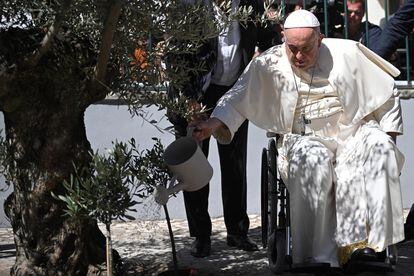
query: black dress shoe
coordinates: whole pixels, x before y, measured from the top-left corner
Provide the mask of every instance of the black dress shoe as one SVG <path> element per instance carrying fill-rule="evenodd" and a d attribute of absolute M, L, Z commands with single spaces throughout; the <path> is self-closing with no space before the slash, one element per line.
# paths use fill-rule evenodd
<path fill-rule="evenodd" d="M 258 246 L 247 236 L 233 235 L 228 234 L 230 235 L 227 235 L 227 245 L 230 246 L 236 247 L 245 251 L 257 251 L 259 250 Z"/>
<path fill-rule="evenodd" d="M 210 255 L 211 247 L 211 242 L 210 237 L 197 237 L 193 243 L 191 249 L 190 254 L 195 257 L 200 258 L 205 257 Z"/>
<path fill-rule="evenodd" d="M 370 248 L 361 248 L 363 249 L 358 249 L 353 252 L 348 262 L 343 267 L 345 272 L 352 274 L 364 272 L 388 272 L 393 271 L 393 267 L 390 263 L 382 262 L 379 258 L 374 250 Z"/>
<path fill-rule="evenodd" d="M 379 261 L 376 253 L 374 249 L 366 247 L 367 248 L 357 249 L 352 253 L 352 254 L 350 258 L 350 262 L 360 261 L 365 262 Z"/>

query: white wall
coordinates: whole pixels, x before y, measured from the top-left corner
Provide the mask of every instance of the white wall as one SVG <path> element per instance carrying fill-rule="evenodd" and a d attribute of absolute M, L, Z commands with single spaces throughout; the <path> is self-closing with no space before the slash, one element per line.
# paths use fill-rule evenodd
<path fill-rule="evenodd" d="M 154 127 L 149 125 L 138 118 L 131 118 L 124 105 L 119 107 L 99 105 L 89 107 L 86 113 L 85 119 L 87 127 L 87 134 L 93 148 L 101 148 L 110 147 L 111 141 L 117 138 L 124 141 L 134 137 L 137 143 L 143 148 L 150 147 L 153 143 L 150 137 L 159 137 L 166 146 L 174 140 L 173 134 L 167 133 L 161 133 Z M 262 148 L 267 144 L 267 139 L 264 132 L 250 125 L 248 161 L 248 211 L 251 213 L 260 213 L 260 156 Z M 213 167 L 214 172 L 213 177 L 210 183 L 210 203 L 209 205 L 210 215 L 214 217 L 222 215 L 221 191 L 220 186 L 220 170 L 216 143 L 215 139 L 211 139 L 210 146 L 209 161 Z M 171 198 L 168 203 L 170 215 L 175 218 L 185 218 L 185 211 L 181 192 L 177 198 Z M 137 206 L 138 212 L 135 216 L 146 218 L 151 218 L 151 216 L 162 216 L 162 214 L 154 214 L 152 206 L 152 199 L 149 199 L 144 206 Z M 163 116 L 163 112 L 154 112 L 154 118 L 159 118 Z M 164 120 L 163 126 L 171 125 L 165 120 Z"/>
<path fill-rule="evenodd" d="M 142 125 L 142 120 L 137 118 L 129 119 L 129 115 L 125 107 L 120 107 L 117 113 L 112 111 L 117 108 L 114 106 L 100 106 L 93 106 L 88 109 L 86 115 L 87 132 L 93 148 L 100 148 L 110 146 L 110 141 L 116 138 L 116 133 L 123 134 L 124 139 L 128 139 L 133 136 L 138 143 L 144 147 L 152 144 L 150 137 L 156 136 L 160 137 L 166 146 L 174 140 L 172 134 L 161 134 L 154 128 L 146 124 Z M 407 208 L 411 206 L 414 202 L 414 170 L 412 170 L 414 162 L 413 148 L 414 132 L 414 100 L 403 100 L 402 105 L 405 135 L 399 137 L 397 142 L 401 151 L 405 156 L 405 165 L 401 174 L 401 181 L 403 196 L 403 205 Z M 265 136 L 265 132 L 250 124 L 249 127 L 248 160 L 248 213 L 260 213 L 260 174 L 261 154 L 262 148 L 267 145 L 268 140 Z M 220 172 L 217 149 L 214 139 L 212 139 L 210 146 L 209 160 L 213 167 L 214 173 L 210 186 L 210 211 L 212 216 L 217 216 L 222 214 L 220 183 Z M 172 216 L 181 218 L 185 217 L 185 213 L 180 192 L 179 197 L 170 199 L 168 206 L 171 210 Z M 161 113 L 156 113 L 154 117 L 160 117 Z M 125 125 L 121 123 L 125 121 Z M 165 122 L 167 126 L 169 122 Z"/>
<path fill-rule="evenodd" d="M 0 228 L 4 227 L 8 227 L 10 225 L 4 213 L 3 205 L 5 200 L 10 193 L 11 193 L 12 189 L 7 187 L 4 181 L 4 177 L 0 173 Z M 1 133 L 0 135 L 4 137 L 4 131 L 5 133 L 4 126 L 4 118 L 2 112 L 0 112 L 0 127 Z"/>
<path fill-rule="evenodd" d="M 383 27 L 382 25 L 385 23 L 382 19 L 386 18 L 385 17 L 384 2 L 389 0 L 369 0 L 367 1 L 368 7 L 368 21 L 372 23 L 380 26 Z"/>
<path fill-rule="evenodd" d="M 93 148 L 102 150 L 111 147 L 111 140 L 127 141 L 133 136 L 142 149 L 149 147 L 153 144 L 151 137 L 160 137 L 165 146 L 173 141 L 173 136 L 167 133 L 163 134 L 137 117 L 132 119 L 125 106 L 93 105 L 86 112 L 85 119 L 88 138 Z M 398 144 L 407 159 L 401 175 L 401 181 L 404 207 L 410 207 L 414 202 L 414 172 L 413 168 L 414 160 L 413 150 L 414 130 L 414 100 L 402 100 L 405 135 L 398 138 Z M 250 124 L 249 129 L 248 164 L 248 213 L 260 214 L 260 175 L 261 153 L 262 148 L 267 145 L 267 139 L 263 131 Z M 220 173 L 216 143 L 213 139 L 211 146 L 209 160 L 213 167 L 214 171 L 210 192 L 210 212 L 213 217 L 222 215 L 222 210 L 220 184 Z M 146 219 L 163 217 L 159 207 L 151 199 L 142 205 L 137 205 L 138 213 L 131 215 Z M 185 212 L 181 192 L 177 198 L 171 198 L 168 204 L 171 218 L 185 218 Z M 2 206 L 4 200 L 10 191 L 0 193 L 0 227 L 7 225 Z M 3 116 L 0 112 L 0 129 L 4 128 Z M 155 112 L 153 117 L 158 118 L 162 116 L 162 112 Z M 4 187 L 4 182 L 0 178 L 0 187 Z M 165 126 L 169 124 L 165 119 L 163 125 Z"/>
<path fill-rule="evenodd" d="M 166 146 L 174 140 L 173 134 L 167 133 L 161 133 L 154 127 L 145 122 L 141 119 L 136 117 L 132 118 L 131 117 L 125 106 L 93 105 L 87 109 L 85 116 L 85 120 L 87 135 L 93 149 L 102 151 L 107 148 L 111 148 L 111 141 L 117 140 L 126 142 L 133 137 L 141 150 L 153 146 L 153 141 L 150 137 L 159 137 Z M 260 213 L 260 155 L 263 146 L 267 145 L 267 139 L 264 132 L 250 125 L 248 161 L 248 209 L 249 213 Z M 212 138 L 210 149 L 209 160 L 213 167 L 214 173 L 210 186 L 210 213 L 212 217 L 222 216 L 222 209 L 220 183 L 220 172 L 216 142 Z M 140 205 L 136 205 L 137 213 L 130 213 L 136 217 L 146 219 L 156 219 L 164 216 L 157 204 L 150 198 Z M 185 211 L 181 192 L 176 198 L 171 198 L 168 203 L 169 212 L 171 217 L 176 218 L 185 218 Z M 0 207 L 0 227 L 7 225 L 2 206 Z M 154 110 L 149 113 L 154 112 L 154 118 L 158 119 L 163 117 L 163 113 Z M 10 191 L 6 193 L 0 192 L 0 204 L 2 204 Z M 4 127 L 3 117 L 0 112 L 0 128 Z M 169 124 L 165 118 L 162 121 L 161 126 L 168 126 Z M 4 185 L 3 180 L 0 178 L 0 188 Z"/>
<path fill-rule="evenodd" d="M 410 207 L 414 202 L 414 154 L 413 156 L 414 150 L 414 100 L 402 100 L 402 108 L 404 124 L 404 135 L 397 139 L 397 144 L 402 152 L 405 156 L 405 163 L 400 177 L 401 182 L 403 201 L 403 206 L 406 208 Z"/>

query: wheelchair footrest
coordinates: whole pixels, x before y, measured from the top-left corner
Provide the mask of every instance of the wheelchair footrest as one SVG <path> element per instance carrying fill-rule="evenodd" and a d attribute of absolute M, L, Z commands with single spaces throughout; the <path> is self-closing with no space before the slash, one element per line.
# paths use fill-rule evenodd
<path fill-rule="evenodd" d="M 354 261 L 349 263 L 344 267 L 344 271 L 353 273 L 356 272 L 392 272 L 394 271 L 394 267 L 392 264 L 383 262 L 374 261 L 368 262 L 370 261 Z"/>
<path fill-rule="evenodd" d="M 331 266 L 330 267 L 330 263 L 295 263 L 291 265 L 291 267 L 290 272 L 295 273 L 314 273 L 323 272 L 329 270 Z"/>

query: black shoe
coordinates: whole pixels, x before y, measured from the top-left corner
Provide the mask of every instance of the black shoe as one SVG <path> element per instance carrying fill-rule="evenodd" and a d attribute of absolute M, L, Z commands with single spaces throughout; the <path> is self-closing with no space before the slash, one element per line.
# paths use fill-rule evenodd
<path fill-rule="evenodd" d="M 363 262 L 373 262 L 378 261 L 378 258 L 376 253 L 374 249 L 366 247 L 367 248 L 357 249 L 352 253 L 352 254 L 350 258 L 350 262 L 356 262 L 354 261 Z"/>
<path fill-rule="evenodd" d="M 210 255 L 211 247 L 211 242 L 210 237 L 196 237 L 195 241 L 192 244 L 191 250 L 190 253 L 193 256 L 198 258 L 202 258 Z"/>
<path fill-rule="evenodd" d="M 227 245 L 230 246 L 236 247 L 245 251 L 258 251 L 259 249 L 257 245 L 247 236 L 233 235 L 228 234 L 227 237 Z"/>
<path fill-rule="evenodd" d="M 358 249 L 353 252 L 348 262 L 343 267 L 345 272 L 353 274 L 357 273 L 366 272 L 389 272 L 393 271 L 393 267 L 390 263 L 382 262 L 378 257 L 374 250 L 370 248 L 361 248 L 363 249 Z"/>

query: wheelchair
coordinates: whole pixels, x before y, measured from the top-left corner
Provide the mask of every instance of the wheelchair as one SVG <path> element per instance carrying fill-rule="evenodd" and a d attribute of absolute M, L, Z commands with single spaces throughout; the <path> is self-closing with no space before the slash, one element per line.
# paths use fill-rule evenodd
<path fill-rule="evenodd" d="M 358 273 L 363 271 L 380 272 L 394 272 L 398 257 L 396 245 L 392 245 L 387 248 L 383 252 L 377 253 L 379 261 L 373 262 L 353 262 L 353 264 L 342 268 L 332 268 L 329 263 L 305 263 L 301 264 L 293 263 L 292 254 L 294 250 L 292 247 L 292 242 L 290 218 L 290 208 L 289 193 L 279 173 L 277 166 L 277 159 L 278 153 L 276 145 L 279 138 L 279 134 L 267 133 L 267 137 L 270 138 L 267 148 L 263 148 L 261 160 L 261 235 L 263 248 L 267 248 L 267 256 L 270 270 L 275 274 L 281 274 L 286 272 L 295 273 L 313 273 L 317 275 L 332 272 Z"/>

